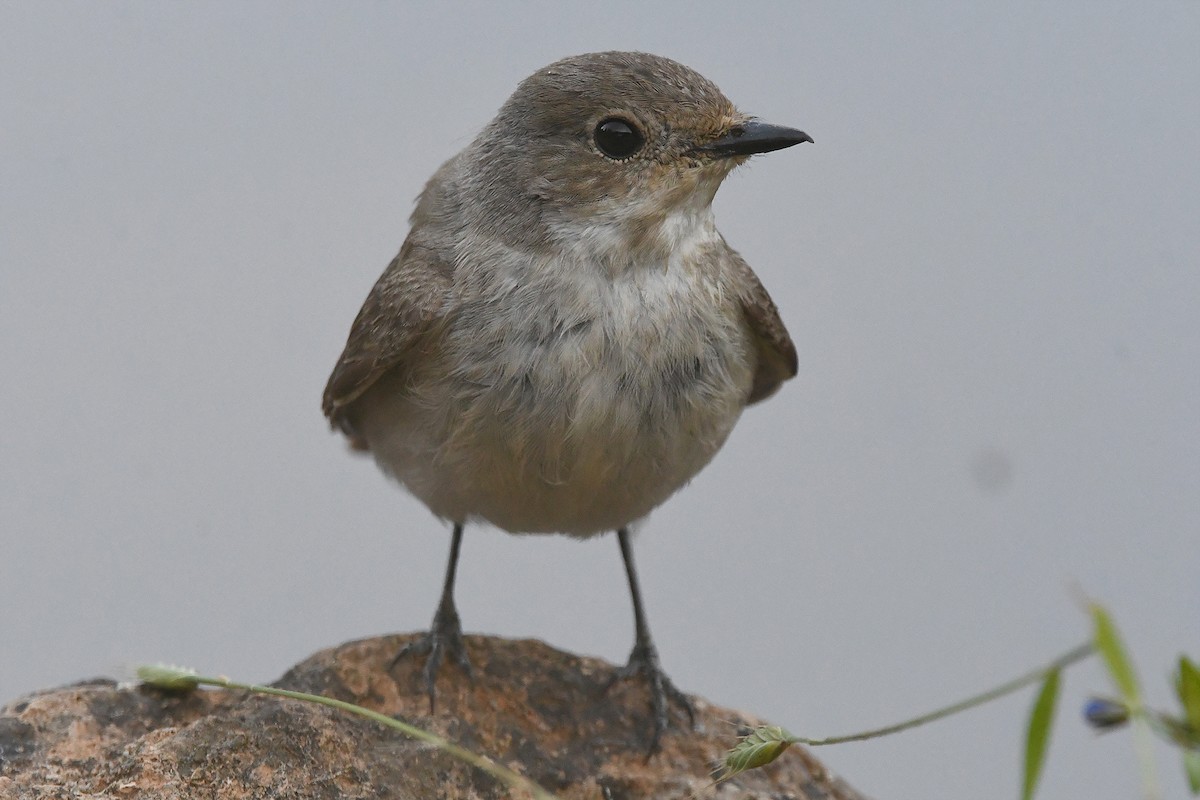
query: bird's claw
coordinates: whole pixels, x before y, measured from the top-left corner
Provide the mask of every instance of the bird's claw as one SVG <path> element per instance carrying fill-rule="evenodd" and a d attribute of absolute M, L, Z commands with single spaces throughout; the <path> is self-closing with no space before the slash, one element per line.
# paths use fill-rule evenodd
<path fill-rule="evenodd" d="M 695 728 L 695 707 L 690 698 L 677 688 L 661 668 L 656 648 L 650 643 L 643 644 L 639 643 L 633 649 L 626 665 L 616 670 L 605 686 L 605 691 L 609 690 L 616 682 L 640 675 L 648 682 L 654 722 L 653 732 L 647 757 L 654 755 L 661 749 L 661 738 L 670 723 L 669 712 L 670 703 L 680 706 L 687 715 L 690 728 Z"/>
<path fill-rule="evenodd" d="M 423 684 L 429 699 L 430 715 L 435 711 L 437 673 L 444 658 L 448 655 L 456 662 L 469 679 L 473 679 L 473 669 L 466 651 L 460 622 L 456 611 L 452 608 L 448 611 L 440 608 L 429 631 L 401 648 L 389 665 L 389 671 L 393 671 L 400 661 L 409 656 L 427 656 L 422 672 Z"/>

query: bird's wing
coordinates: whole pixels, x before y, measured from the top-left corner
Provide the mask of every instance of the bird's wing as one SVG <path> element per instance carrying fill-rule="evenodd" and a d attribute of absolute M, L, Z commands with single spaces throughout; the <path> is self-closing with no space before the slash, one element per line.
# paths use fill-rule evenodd
<path fill-rule="evenodd" d="M 411 353 L 428 345 L 431 335 L 443 320 L 452 286 L 452 264 L 432 249 L 418 244 L 410 237 L 373 287 L 352 326 L 347 343 L 327 383 L 323 397 L 323 410 L 332 425 L 356 440 L 345 415 L 346 409 L 385 373 L 402 365 Z"/>
<path fill-rule="evenodd" d="M 774 393 L 784 381 L 794 377 L 799 369 L 796 349 L 773 301 L 757 276 L 740 255 L 733 253 L 741 279 L 740 303 L 745 317 L 754 335 L 758 357 L 758 362 L 747 406 L 765 399 Z"/>

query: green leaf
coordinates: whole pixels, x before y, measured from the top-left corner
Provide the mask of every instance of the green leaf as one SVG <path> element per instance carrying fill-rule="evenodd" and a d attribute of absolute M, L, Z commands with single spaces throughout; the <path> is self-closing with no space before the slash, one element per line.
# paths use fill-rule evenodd
<path fill-rule="evenodd" d="M 773 761 L 794 743 L 794 737 L 782 728 L 777 726 L 761 726 L 745 736 L 726 754 L 721 765 L 719 780 L 725 780 L 747 770 L 760 767 Z"/>
<path fill-rule="evenodd" d="M 1190 790 L 1193 796 L 1200 795 L 1200 752 L 1194 751 L 1185 751 L 1183 754 L 1184 766 L 1188 781 Z"/>
<path fill-rule="evenodd" d="M 1091 603 L 1089 607 L 1094 622 L 1094 643 L 1106 665 L 1111 676 L 1121 695 L 1121 699 L 1134 710 L 1141 707 L 1140 694 L 1134 669 L 1119 635 L 1115 625 L 1106 610 L 1097 603 Z"/>
<path fill-rule="evenodd" d="M 196 689 L 199 684 L 197 673 L 193 670 L 187 668 L 161 664 L 145 665 L 138 667 L 136 672 L 138 679 L 147 684 L 163 690 L 174 691 L 190 691 Z"/>
<path fill-rule="evenodd" d="M 1181 655 L 1177 680 L 1177 691 L 1188 723 L 1195 732 L 1200 736 L 1200 669 L 1185 656 Z"/>
<path fill-rule="evenodd" d="M 1033 796 L 1042 771 L 1050 738 L 1050 734 L 1060 682 L 1060 669 L 1056 668 L 1047 673 L 1030 715 L 1026 739 L 1022 800 L 1030 800 Z"/>

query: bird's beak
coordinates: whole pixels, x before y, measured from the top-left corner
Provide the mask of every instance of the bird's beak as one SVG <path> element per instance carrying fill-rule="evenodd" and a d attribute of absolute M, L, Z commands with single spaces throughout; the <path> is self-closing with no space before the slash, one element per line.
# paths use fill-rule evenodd
<path fill-rule="evenodd" d="M 807 134 L 793 128 L 765 123 L 753 120 L 737 125 L 721 138 L 695 148 L 695 152 L 715 157 L 725 157 L 744 156 L 769 152 L 789 147 L 805 142 L 813 143 L 813 139 Z"/>

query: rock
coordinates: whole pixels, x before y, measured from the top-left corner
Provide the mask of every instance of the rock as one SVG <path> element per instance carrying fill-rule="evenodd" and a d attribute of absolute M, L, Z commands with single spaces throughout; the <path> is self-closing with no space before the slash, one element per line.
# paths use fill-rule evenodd
<path fill-rule="evenodd" d="M 484 799 L 512 797 L 508 787 L 440 751 L 362 718 L 313 704 L 234 691 L 202 690 L 179 694 L 97 680 L 36 694 L 8 705 L 0 713 L 0 798 L 278 798 Z M 772 764 L 709 788 L 711 767 L 735 741 L 739 726 L 757 726 L 761 721 L 696 699 L 699 728 L 690 732 L 682 719 L 664 738 L 662 752 L 646 760 L 651 723 L 645 685 L 633 679 L 603 690 L 615 668 L 603 661 L 561 653 L 540 642 L 466 637 L 476 676 L 470 681 L 455 664 L 445 664 L 439 676 L 436 715 L 430 716 L 418 665 L 403 660 L 391 674 L 387 664 L 409 637 L 395 636 L 356 641 L 318 653 L 288 671 L 275 685 L 353 702 L 423 727 L 528 776 L 563 799 L 630 800 L 637 798 L 718 798 L 722 800 L 861 800 L 861 796 L 828 772 L 804 748 L 793 747 Z"/>

